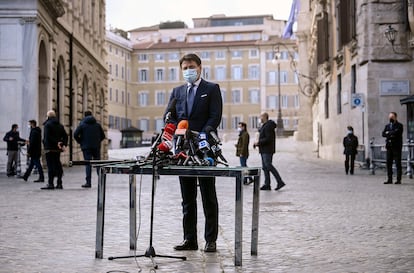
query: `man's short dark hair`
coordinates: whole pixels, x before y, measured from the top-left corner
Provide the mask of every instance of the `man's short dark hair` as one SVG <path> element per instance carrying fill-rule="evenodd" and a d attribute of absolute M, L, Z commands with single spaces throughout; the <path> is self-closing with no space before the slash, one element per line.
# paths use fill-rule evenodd
<path fill-rule="evenodd" d="M 395 112 L 389 112 L 395 116 L 396 119 L 397 117 L 397 113 Z"/>
<path fill-rule="evenodd" d="M 35 127 L 37 124 L 36 120 L 32 120 L 34 119 L 30 120 L 29 119 L 29 123 L 33 126 Z"/>
<path fill-rule="evenodd" d="M 244 122 L 239 122 L 238 124 L 245 128 L 247 128 L 247 124 Z"/>
<path fill-rule="evenodd" d="M 179 60 L 180 68 L 182 64 L 185 61 L 193 61 L 199 66 L 201 65 L 201 61 L 200 57 L 196 54 L 192 53 L 190 53 L 185 55 Z"/>
<path fill-rule="evenodd" d="M 86 117 L 87 116 L 92 116 L 92 112 L 88 110 L 84 112 L 84 116 Z"/>
<path fill-rule="evenodd" d="M 12 124 L 11 130 L 12 129 L 13 130 L 18 128 L 18 125 L 16 124 Z"/>

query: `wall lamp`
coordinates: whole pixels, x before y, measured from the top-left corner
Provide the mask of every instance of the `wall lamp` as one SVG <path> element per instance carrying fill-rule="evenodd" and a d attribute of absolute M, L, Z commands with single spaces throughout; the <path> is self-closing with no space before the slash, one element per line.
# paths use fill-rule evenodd
<path fill-rule="evenodd" d="M 412 57 L 411 55 L 404 52 L 400 52 L 396 51 L 395 47 L 394 46 L 395 41 L 398 31 L 395 29 L 390 25 L 389 25 L 385 31 L 384 34 L 388 41 L 391 43 L 393 51 L 396 54 L 408 56 L 412 61 Z"/>

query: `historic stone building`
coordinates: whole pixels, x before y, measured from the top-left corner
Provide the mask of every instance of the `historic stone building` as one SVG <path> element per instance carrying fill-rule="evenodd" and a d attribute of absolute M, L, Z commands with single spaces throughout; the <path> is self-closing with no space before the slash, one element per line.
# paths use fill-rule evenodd
<path fill-rule="evenodd" d="M 149 27 L 142 27 L 129 31 L 130 38 L 122 43 L 111 34 L 107 35 L 108 65 L 110 71 L 108 108 L 116 110 L 109 113 L 109 128 L 121 129 L 131 125 L 144 131 L 144 138 L 150 138 L 154 132 L 159 132 L 163 125 L 163 115 L 173 87 L 180 85 L 184 82 L 182 78 L 179 63 L 180 57 L 186 53 L 195 52 L 202 58 L 202 78 L 219 83 L 224 101 L 223 116 L 219 130 L 223 139 L 231 139 L 237 136 L 236 128 L 239 121 L 245 121 L 253 136 L 258 124 L 258 118 L 261 112 L 267 111 L 272 119 L 277 120 L 280 107 L 285 131 L 292 133 L 297 130 L 301 118 L 300 103 L 302 94 L 298 89 L 298 78 L 293 67 L 298 63 L 295 40 L 281 38 L 286 22 L 281 20 L 275 20 L 269 15 L 227 17 L 222 15 L 193 19 L 194 28 L 189 28 L 181 22 L 169 22 Z M 127 80 L 122 74 L 126 68 Z"/>
<path fill-rule="evenodd" d="M 407 125 L 407 108 L 399 101 L 413 94 L 412 88 L 414 69 L 412 58 L 414 21 L 412 1 L 383 0 L 379 1 L 347 0 L 300 0 L 297 35 L 300 59 L 299 70 L 309 76 L 308 82 L 309 104 L 311 108 L 312 130 L 313 139 L 318 149 L 319 156 L 329 159 L 341 160 L 343 150 L 342 141 L 348 125 L 353 126 L 355 132 L 366 151 L 365 158 L 369 157 L 369 141 L 380 144 L 385 143 L 381 135 L 384 126 L 388 121 L 388 112 L 393 111 L 398 113 L 399 120 L 405 125 L 404 139 L 408 130 L 413 130 L 411 122 Z M 394 34 L 395 40 L 388 36 L 384 34 Z"/>
<path fill-rule="evenodd" d="M 82 118 L 84 110 L 91 110 L 100 123 L 107 129 L 107 68 L 105 64 L 105 0 L 84 1 L 78 0 L 73 1 L 63 0 L 24 0 L 22 1 L 0 1 L 0 136 L 9 130 L 12 123 L 17 123 L 21 129 L 21 136 L 27 138 L 29 134 L 29 130 L 26 126 L 28 120 L 35 119 L 41 125 L 44 120 L 49 109 L 54 109 L 70 136 L 70 147 L 64 154 L 65 161 L 72 159 L 81 159 L 81 153 L 78 145 L 72 139 L 72 133 Z M 5 142 L 1 142 L 0 147 L 5 148 Z M 106 155 L 106 148 L 102 151 Z"/>

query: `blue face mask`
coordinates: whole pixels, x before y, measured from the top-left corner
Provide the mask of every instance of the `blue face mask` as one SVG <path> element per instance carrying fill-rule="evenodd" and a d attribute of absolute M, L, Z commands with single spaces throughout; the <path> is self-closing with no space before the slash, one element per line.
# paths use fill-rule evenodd
<path fill-rule="evenodd" d="M 196 69 L 187 69 L 182 72 L 183 73 L 183 77 L 185 81 L 191 84 L 195 82 L 196 81 L 198 76 L 197 71 Z"/>

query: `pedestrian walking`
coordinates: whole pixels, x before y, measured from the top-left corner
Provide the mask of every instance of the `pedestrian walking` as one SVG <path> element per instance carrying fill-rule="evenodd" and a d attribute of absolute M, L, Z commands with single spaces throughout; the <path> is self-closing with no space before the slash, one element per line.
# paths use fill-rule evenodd
<path fill-rule="evenodd" d="M 352 126 L 348 126 L 347 129 L 347 134 L 344 138 L 343 141 L 345 160 L 344 165 L 345 163 L 345 172 L 348 176 L 348 173 L 353 176 L 354 172 L 354 165 L 356 154 L 357 154 L 358 140 L 357 136 L 354 135 L 354 131 Z"/>
<path fill-rule="evenodd" d="M 168 105 L 171 105 L 171 101 L 176 101 L 175 108 L 177 114 L 175 122 L 179 122 L 182 120 L 187 120 L 189 125 L 189 130 L 204 132 L 210 127 L 214 130 L 218 127 L 221 121 L 222 111 L 223 106 L 220 88 L 218 84 L 207 81 L 201 78 L 202 65 L 201 60 L 196 54 L 186 54 L 181 58 L 179 62 L 183 77 L 186 83 L 173 89 Z M 181 244 L 174 246 L 175 250 L 198 250 L 197 235 L 197 179 L 201 191 L 205 220 L 205 227 L 204 238 L 206 242 L 204 249 L 205 252 L 216 252 L 216 242 L 218 234 L 218 204 L 215 185 L 215 177 L 179 177 L 182 197 L 184 240 Z"/>
<path fill-rule="evenodd" d="M 47 190 L 51 190 L 55 189 L 54 182 L 54 177 L 57 177 L 56 189 L 63 189 L 62 182 L 63 170 L 62 165 L 60 159 L 60 154 L 65 151 L 67 144 L 68 136 L 63 126 L 56 117 L 56 112 L 50 109 L 47 113 L 47 119 L 44 123 L 44 135 L 43 142 L 46 159 L 48 170 L 48 183 L 40 189 Z"/>
<path fill-rule="evenodd" d="M 10 131 L 6 133 L 3 139 L 7 144 L 7 157 L 8 155 L 7 164 L 7 175 L 8 177 L 16 175 L 17 173 L 18 156 L 19 150 L 19 145 L 24 145 L 26 141 L 25 139 L 20 138 L 20 137 L 17 124 L 12 124 L 11 129 Z"/>
<path fill-rule="evenodd" d="M 40 127 L 37 126 L 37 122 L 34 120 L 30 120 L 29 123 L 30 129 L 30 133 L 28 143 L 28 148 L 27 153 L 30 158 L 30 162 L 28 167 L 22 178 L 27 181 L 34 167 L 36 167 L 38 171 L 39 177 L 36 181 L 35 179 L 34 182 L 44 182 L 44 174 L 40 159 L 41 157 L 41 142 L 42 136 Z"/>
<path fill-rule="evenodd" d="M 235 143 L 236 151 L 236 156 L 239 157 L 240 162 L 240 166 L 245 167 L 247 167 L 247 160 L 249 156 L 249 145 L 250 137 L 248 132 L 247 131 L 247 124 L 244 122 L 239 122 L 238 125 L 238 133 L 239 131 L 238 140 L 236 144 Z M 249 184 L 253 181 L 251 177 L 245 177 L 243 182 L 245 185 Z"/>
<path fill-rule="evenodd" d="M 262 164 L 262 170 L 263 168 L 265 178 L 264 185 L 261 186 L 260 190 L 271 190 L 271 186 L 270 173 L 272 173 L 275 178 L 277 182 L 276 191 L 281 189 L 285 184 L 276 168 L 273 166 L 272 161 L 275 150 L 276 137 L 275 134 L 276 124 L 273 120 L 269 120 L 268 113 L 263 112 L 260 117 L 262 125 L 259 129 L 259 140 L 254 143 L 254 148 L 259 146 L 259 153 L 261 154 Z"/>
<path fill-rule="evenodd" d="M 101 126 L 92 115 L 92 111 L 85 111 L 84 116 L 74 133 L 74 137 L 76 141 L 80 144 L 83 155 L 85 161 L 96 160 L 101 160 L 100 151 L 101 143 L 105 138 L 105 134 Z M 91 188 L 92 168 L 90 162 L 86 162 L 85 169 L 86 175 L 85 179 L 86 183 L 81 186 L 84 188 Z"/>
<path fill-rule="evenodd" d="M 397 121 L 397 113 L 393 112 L 389 112 L 389 123 L 385 125 L 385 127 L 382 133 L 382 136 L 385 137 L 386 147 L 386 155 L 387 175 L 388 179 L 383 184 L 392 184 L 393 170 L 392 166 L 395 161 L 397 172 L 397 180 L 394 184 L 401 184 L 402 174 L 401 156 L 402 152 L 402 145 L 403 125 Z"/>

